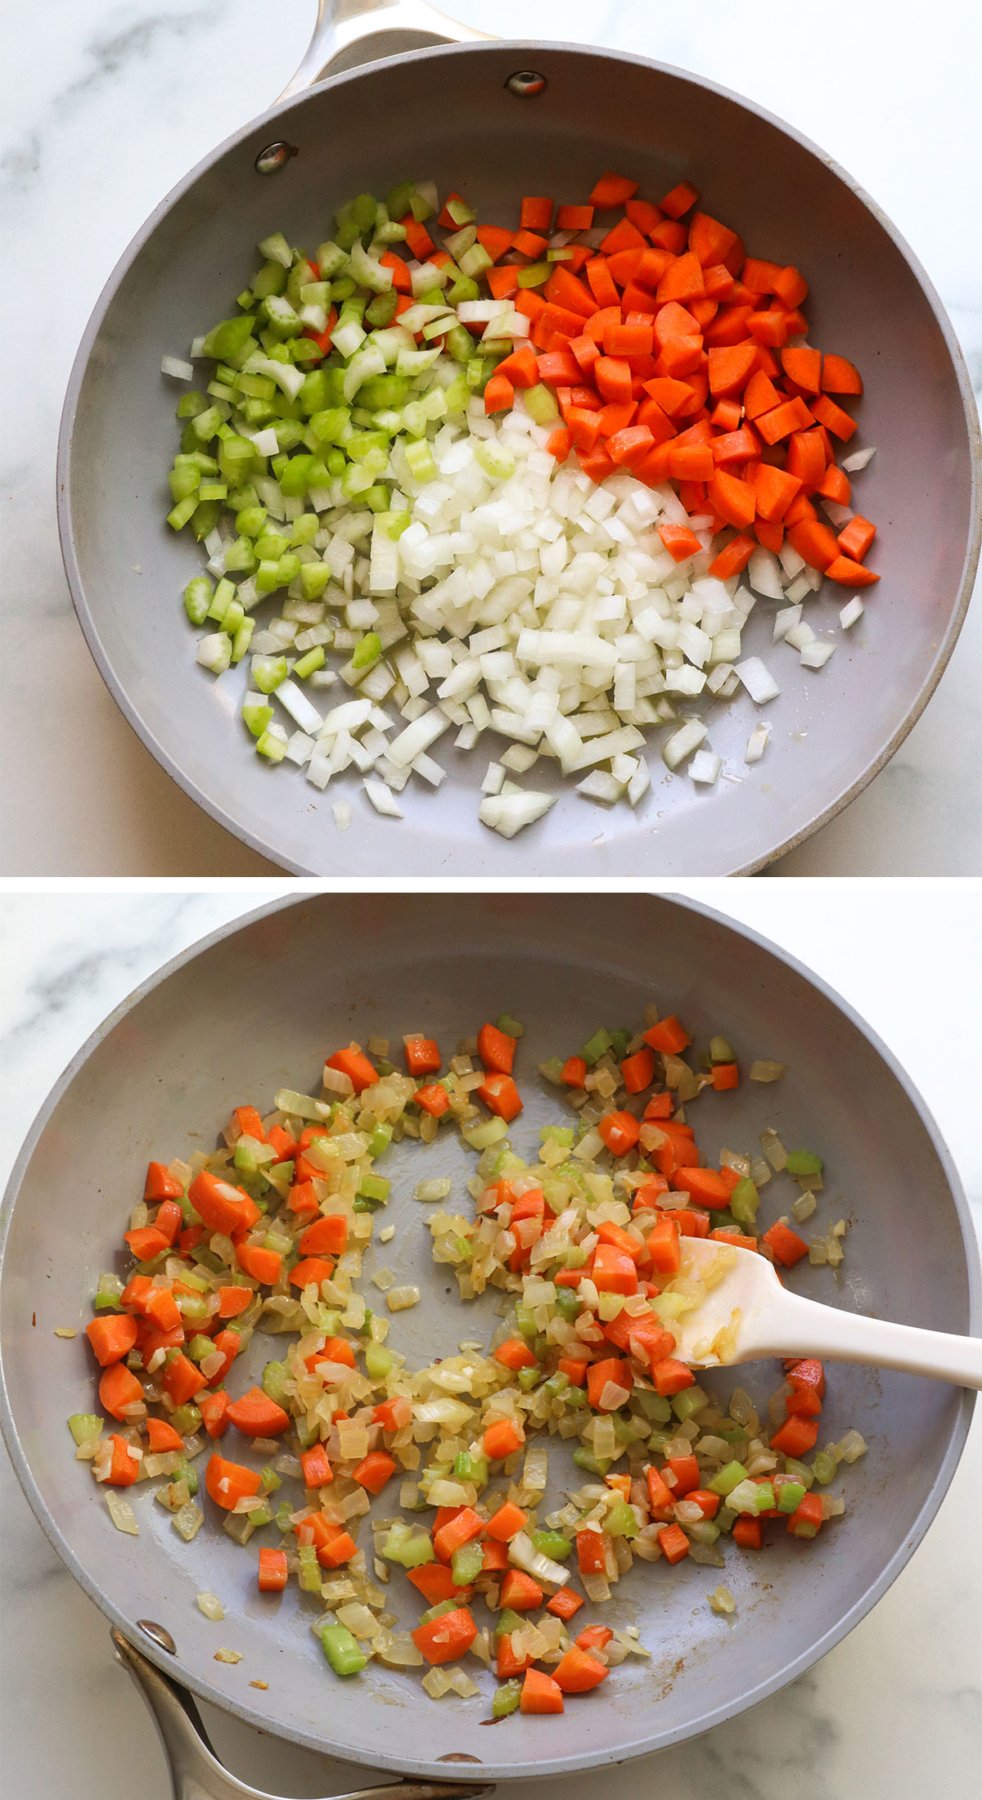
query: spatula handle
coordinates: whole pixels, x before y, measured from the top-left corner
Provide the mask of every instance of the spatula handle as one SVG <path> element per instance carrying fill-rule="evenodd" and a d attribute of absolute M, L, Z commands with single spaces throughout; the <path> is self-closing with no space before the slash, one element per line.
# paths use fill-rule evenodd
<path fill-rule="evenodd" d="M 318 0 L 317 18 L 310 43 L 299 66 L 279 98 L 286 99 L 298 94 L 334 73 L 389 56 L 444 43 L 488 40 L 488 34 L 450 19 L 423 0 Z"/>
<path fill-rule="evenodd" d="M 840 1310 L 785 1293 L 769 1327 L 774 1341 L 755 1350 L 754 1354 L 813 1355 L 831 1360 L 868 1363 L 944 1380 L 982 1391 L 982 1338 L 936 1332 Z"/>

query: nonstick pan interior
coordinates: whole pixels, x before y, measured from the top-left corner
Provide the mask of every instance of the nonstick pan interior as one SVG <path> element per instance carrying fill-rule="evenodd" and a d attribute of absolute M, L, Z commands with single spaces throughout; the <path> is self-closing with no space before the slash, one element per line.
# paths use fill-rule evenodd
<path fill-rule="evenodd" d="M 638 896 L 583 897 L 318 895 L 279 905 L 188 953 L 124 1004 L 78 1055 L 31 1132 L 8 1195 L 0 1281 L 3 1422 L 19 1476 L 46 1531 L 87 1591 L 143 1650 L 196 1692 L 264 1728 L 362 1763 L 436 1777 L 458 1758 L 477 1759 L 489 1780 L 607 1763 L 689 1737 L 789 1681 L 854 1625 L 901 1568 L 933 1516 L 957 1462 L 971 1412 L 971 1396 L 938 1383 L 845 1366 L 830 1375 L 829 1436 L 859 1427 L 870 1453 L 843 1481 L 849 1512 L 809 1547 L 782 1536 L 759 1558 L 730 1554 L 726 1571 L 639 1565 L 616 1591 L 616 1622 L 637 1624 L 652 1660 L 625 1664 L 602 1690 L 555 1721 L 516 1718 L 487 1728 L 488 1699 L 431 1705 L 413 1677 L 374 1668 L 341 1687 L 307 1626 L 317 1609 L 293 1590 L 278 1600 L 256 1594 L 252 1558 L 209 1523 L 186 1548 L 149 1496 L 137 1498 L 141 1537 L 120 1537 L 75 1455 L 65 1418 L 93 1406 L 93 1373 L 84 1341 L 54 1338 L 55 1326 L 85 1327 L 95 1276 L 112 1262 L 148 1160 L 209 1145 L 232 1105 L 315 1079 L 327 1049 L 352 1037 L 431 1030 L 446 1046 L 507 1007 L 527 1021 L 521 1053 L 526 1109 L 513 1133 L 518 1150 L 533 1151 L 540 1125 L 557 1117 L 556 1099 L 532 1072 L 546 1056 L 575 1047 L 595 1024 L 634 1021 L 647 1001 L 678 1009 L 701 1039 L 724 1029 L 745 1057 L 768 1055 L 792 1065 L 780 1087 L 745 1084 L 737 1096 L 707 1096 L 698 1104 L 699 1137 L 707 1152 L 752 1145 L 767 1124 L 826 1153 L 828 1186 L 815 1222 L 851 1221 L 843 1279 L 806 1267 L 800 1286 L 816 1298 L 929 1327 L 968 1332 L 977 1281 L 957 1179 L 916 1094 L 844 1005 L 765 943 L 691 904 Z M 416 1360 L 454 1351 L 462 1338 L 488 1335 L 498 1319 L 491 1303 L 464 1310 L 430 1260 L 425 1208 L 411 1198 L 416 1181 L 443 1171 L 463 1180 L 471 1155 L 449 1142 L 430 1152 L 409 1144 L 392 1153 L 394 1241 L 373 1254 L 423 1289 L 420 1307 L 394 1320 L 393 1341 Z M 729 1623 L 710 1613 L 705 1596 L 721 1577 L 733 1588 L 739 1608 Z M 177 1659 L 165 1657 L 136 1627 L 141 1618 L 163 1624 L 177 1643 Z M 213 1589 L 227 1609 L 220 1631 L 196 1610 L 195 1593 Z M 772 1364 L 740 1377 L 760 1397 L 772 1392 L 780 1372 Z M 564 1448 L 550 1453 L 554 1493 L 573 1478 Z M 213 1661 L 219 1643 L 243 1653 L 235 1667 Z M 405 1617 L 416 1619 L 396 1575 L 391 1590 Z M 256 1341 L 251 1366 L 277 1351 Z M 765 1197 L 764 1217 L 784 1208 Z"/>
<path fill-rule="evenodd" d="M 828 160 L 768 116 L 698 80 L 636 59 L 562 47 L 523 44 L 450 47 L 421 52 L 334 80 L 243 131 L 174 191 L 126 254 L 89 325 L 71 381 L 62 432 L 59 483 L 63 551 L 81 621 L 100 668 L 128 718 L 167 770 L 219 821 L 276 862 L 299 871 L 497 873 L 719 873 L 757 867 L 808 834 L 881 766 L 925 704 L 956 637 L 976 556 L 971 445 L 978 431 L 959 352 L 936 297 L 892 230 Z M 667 771 L 651 739 L 652 790 L 639 809 L 600 809 L 569 789 L 543 822 L 507 843 L 478 823 L 479 781 L 500 740 L 487 738 L 469 755 L 440 748 L 451 774 L 438 793 L 405 789 L 406 825 L 378 818 L 347 776 L 321 796 L 297 771 L 266 767 L 238 719 L 246 666 L 215 680 L 198 669 L 179 594 L 200 560 L 196 546 L 166 527 L 166 472 L 176 444 L 175 385 L 160 377 L 161 352 L 185 354 L 193 336 L 224 314 L 254 267 L 254 243 L 276 227 L 308 246 L 323 240 L 339 201 L 411 174 L 460 189 L 485 217 L 511 219 L 522 191 L 581 197 L 606 165 L 630 170 L 654 197 L 686 175 L 701 189 L 706 208 L 740 229 L 753 253 L 799 264 L 809 279 L 812 341 L 856 360 L 867 379 L 856 443 L 878 447 L 856 490 L 857 505 L 878 522 L 880 581 L 859 629 L 838 636 L 838 650 L 822 674 L 808 674 L 786 646 L 770 646 L 772 605 L 760 601 L 744 647 L 767 657 L 784 691 L 765 711 L 774 733 L 763 764 L 706 792 Z M 757 710 L 745 695 L 711 717 L 711 743 L 738 772 Z M 274 177 L 256 174 L 256 155 L 278 138 L 298 151 Z M 545 91 L 523 99 L 506 90 L 508 76 L 529 66 L 546 77 Z M 820 632 L 836 625 L 845 593 L 837 588 L 808 612 Z M 355 797 L 354 827 L 339 839 L 330 808 L 340 791 Z M 554 783 L 549 763 L 539 763 L 528 784 Z"/>

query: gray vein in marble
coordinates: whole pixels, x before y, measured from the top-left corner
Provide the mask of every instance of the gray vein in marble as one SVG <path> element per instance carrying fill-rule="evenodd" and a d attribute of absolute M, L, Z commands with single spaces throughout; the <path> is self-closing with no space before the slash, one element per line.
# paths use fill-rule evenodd
<path fill-rule="evenodd" d="M 53 125 L 62 127 L 135 64 L 150 62 L 162 41 L 184 41 L 196 35 L 202 27 L 219 25 L 228 8 L 217 2 L 189 13 L 155 13 L 107 34 L 94 36 L 83 48 L 91 67 L 51 96 L 42 124 L 23 143 L 0 154 L 0 195 L 25 196 L 43 173 L 43 133 Z"/>

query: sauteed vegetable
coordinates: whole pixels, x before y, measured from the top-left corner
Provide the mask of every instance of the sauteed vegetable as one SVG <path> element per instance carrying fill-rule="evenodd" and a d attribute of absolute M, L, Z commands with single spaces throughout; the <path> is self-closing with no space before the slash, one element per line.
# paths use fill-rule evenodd
<path fill-rule="evenodd" d="M 100 1277 L 87 1339 L 99 1367 L 99 1412 L 70 1418 L 71 1431 L 121 1530 L 139 1530 L 124 1489 L 148 1481 L 186 1540 L 211 1518 L 245 1546 L 259 1533 L 258 1589 L 279 1594 L 291 1581 L 326 1604 L 315 1628 L 333 1672 L 349 1677 L 374 1658 L 394 1669 L 423 1668 L 428 1693 L 476 1696 L 479 1663 L 498 1677 L 492 1713 L 562 1711 L 565 1697 L 594 1689 L 625 1656 L 649 1654 L 635 1631 L 580 1620 L 584 1608 L 601 1606 L 634 1562 L 723 1566 L 725 1543 L 757 1553 L 775 1530 L 809 1541 L 845 1508 L 828 1484 L 866 1448 L 856 1430 L 818 1448 L 826 1375 L 817 1360 L 790 1363 L 763 1412 L 741 1388 L 724 1403 L 675 1356 L 674 1324 L 715 1282 L 680 1276 L 680 1237 L 712 1236 L 724 1270 L 728 1244 L 748 1245 L 790 1271 L 800 1260 L 838 1264 L 845 1227 L 840 1219 L 810 1244 L 797 1231 L 823 1194 L 823 1161 L 812 1149 L 787 1151 L 773 1129 L 706 1164 L 688 1116 L 696 1100 L 714 1128 L 743 1076 L 736 1050 L 720 1035 L 697 1055 L 683 1023 L 650 1007 L 638 1031 L 602 1028 L 537 1071 L 566 1106 L 528 1161 L 511 1148 L 508 1133 L 536 1071 L 521 1066 L 522 1025 L 505 1014 L 448 1055 L 430 1036 L 411 1032 L 397 1050 L 375 1037 L 328 1054 L 316 1095 L 281 1089 L 265 1116 L 252 1104 L 235 1107 L 216 1153 L 151 1164 L 127 1230 L 128 1270 Z M 392 1242 L 392 1181 L 379 1172 L 394 1142 L 430 1143 L 454 1130 L 476 1158 L 463 1205 L 445 1176 L 418 1181 L 435 1262 L 454 1272 L 462 1302 L 497 1288 L 510 1304 L 486 1351 L 473 1339 L 418 1369 L 400 1351 L 392 1317 L 418 1303 L 419 1291 L 374 1258 L 366 1281 L 365 1251 Z M 282 1333 L 289 1343 L 255 1381 L 237 1369 L 255 1331 Z M 414 1630 L 402 1630 L 395 1611 L 411 1585 L 424 1609 Z M 748 1079 L 779 1080 L 782 1065 L 756 1062 Z M 726 1588 L 706 1594 L 715 1611 L 733 1610 Z M 561 1470 L 562 1499 L 549 1500 L 550 1467 Z M 402 1231 L 411 1229 L 402 1195 L 393 1210 Z M 727 1331 L 714 1346 L 726 1362 Z"/>

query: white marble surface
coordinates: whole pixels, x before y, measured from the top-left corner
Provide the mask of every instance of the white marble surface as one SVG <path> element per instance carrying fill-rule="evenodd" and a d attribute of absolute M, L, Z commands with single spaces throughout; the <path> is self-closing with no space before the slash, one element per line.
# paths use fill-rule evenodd
<path fill-rule="evenodd" d="M 982 1747 L 982 1674 L 978 1630 L 982 1582 L 977 1496 L 982 1485 L 982 1413 L 941 1512 L 904 1573 L 870 1616 L 795 1687 L 700 1740 L 603 1776 L 604 1800 L 704 1799 L 723 1790 L 735 1800 L 914 1800 L 936 1791 L 963 1796 L 973 1791 Z M 840 989 L 908 1067 L 946 1136 L 982 1227 L 982 1140 L 978 1131 L 977 1022 L 982 1010 L 978 893 L 950 889 L 925 900 L 920 883 L 896 883 L 888 894 L 806 881 L 790 889 L 746 883 L 683 883 L 687 890 L 770 935 Z M 112 1660 L 106 1624 L 47 1546 L 0 1451 L 2 1715 L 2 1783 L 5 1799 L 166 1800 L 169 1790 L 157 1742 L 142 1702 Z M 25 895 L 0 899 L 0 938 L 12 951 L 0 976 L 0 1180 L 4 1179 L 29 1121 L 71 1053 L 112 1006 L 162 961 L 216 925 L 288 886 L 277 882 L 252 893 Z M 277 1793 L 310 1795 L 341 1792 L 345 1771 L 208 1712 L 220 1751 L 240 1775 Z M 597 1775 L 564 1780 L 565 1800 L 592 1800 L 602 1789 Z M 538 1790 L 530 1780 L 511 1788 L 511 1800 L 530 1800 Z M 930 994 L 934 1029 L 924 1032 L 923 994 Z"/>
<path fill-rule="evenodd" d="M 246 119 L 264 109 L 292 72 L 306 42 L 314 0 L 272 6 L 260 0 L 47 0 L 9 9 L 5 23 L 6 93 L 0 140 L 0 202 L 8 259 L 22 274 L 6 288 L 6 343 L 20 347 L 6 376 L 0 475 L 6 514 L 5 594 L 7 678 L 2 725 L 8 756 L 5 860 L 8 873 L 256 875 L 269 867 L 195 808 L 141 747 L 103 688 L 74 620 L 56 546 L 53 461 L 59 410 L 75 346 L 103 281 L 145 215 L 191 164 Z M 970 223 L 982 216 L 982 162 L 977 85 L 982 32 L 976 0 L 933 0 L 928 35 L 914 0 L 834 0 L 816 16 L 799 6 L 782 10 L 779 29 L 762 27 L 758 11 L 728 0 L 704 0 L 699 9 L 661 9 L 644 0 L 460 0 L 458 15 L 501 36 L 563 38 L 650 53 L 741 90 L 819 141 L 876 196 L 920 256 L 946 302 L 979 382 L 982 378 L 982 241 Z M 787 874 L 968 873 L 979 869 L 978 844 L 966 821 L 979 812 L 982 763 L 978 671 L 982 657 L 982 606 L 976 605 L 936 697 L 897 756 L 847 812 L 779 864 Z M 64 297 L 39 311 L 37 279 Z M 32 752 L 39 726 L 47 741 L 43 757 Z"/>

